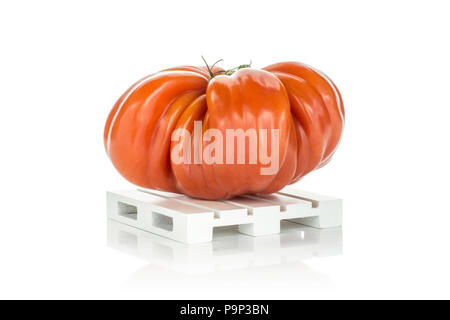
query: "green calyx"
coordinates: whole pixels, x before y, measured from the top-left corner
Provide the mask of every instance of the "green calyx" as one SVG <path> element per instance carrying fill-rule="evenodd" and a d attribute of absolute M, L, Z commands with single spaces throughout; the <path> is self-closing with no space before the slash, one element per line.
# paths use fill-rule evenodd
<path fill-rule="evenodd" d="M 211 66 L 208 64 L 203 56 L 200 57 L 203 59 L 203 60 L 210 75 L 210 79 L 209 80 L 213 79 L 216 75 L 227 75 L 229 76 L 241 69 L 246 68 L 250 68 L 252 63 L 251 60 L 249 64 L 243 64 L 231 69 L 227 70 L 220 70 L 216 72 L 213 72 L 213 69 L 216 64 L 223 61 L 223 59 L 218 60 L 213 64 Z"/>

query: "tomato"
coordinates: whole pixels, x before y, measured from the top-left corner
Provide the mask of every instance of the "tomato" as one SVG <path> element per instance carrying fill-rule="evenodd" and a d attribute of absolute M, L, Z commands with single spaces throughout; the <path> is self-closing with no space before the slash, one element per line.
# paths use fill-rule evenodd
<path fill-rule="evenodd" d="M 142 79 L 129 88 L 117 101 L 110 113 L 105 126 L 104 141 L 107 153 L 115 167 L 127 180 L 141 187 L 185 194 L 194 197 L 206 199 L 226 199 L 245 194 L 262 194 L 275 192 L 287 185 L 295 182 L 313 170 L 321 167 L 329 161 L 340 139 L 344 123 L 344 110 L 341 95 L 332 81 L 321 72 L 299 62 L 284 62 L 269 66 L 260 70 L 242 66 L 230 72 L 217 68 L 186 66 L 163 70 Z"/>

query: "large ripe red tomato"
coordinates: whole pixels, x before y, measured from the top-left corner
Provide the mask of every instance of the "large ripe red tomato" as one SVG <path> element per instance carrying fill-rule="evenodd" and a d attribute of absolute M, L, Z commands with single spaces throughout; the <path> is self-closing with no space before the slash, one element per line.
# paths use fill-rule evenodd
<path fill-rule="evenodd" d="M 240 68 L 232 74 L 215 67 L 209 70 L 203 67 L 180 67 L 161 71 L 138 81 L 121 96 L 112 109 L 107 120 L 104 133 L 105 148 L 116 169 L 129 181 L 141 187 L 186 194 L 193 197 L 208 199 L 225 199 L 244 194 L 272 193 L 298 180 L 309 172 L 326 164 L 330 159 L 340 139 L 344 122 L 344 109 L 340 94 L 333 82 L 324 74 L 306 65 L 295 62 L 282 62 L 262 69 Z M 258 160 L 256 164 L 249 161 L 256 151 L 250 147 L 249 137 L 246 146 L 245 163 L 228 163 L 223 149 L 223 163 L 187 163 L 174 161 L 171 156 L 176 144 L 171 135 L 177 129 L 185 129 L 192 133 L 194 129 L 194 121 L 202 121 L 202 135 L 209 129 L 217 129 L 225 138 L 227 129 L 261 129 L 278 129 L 278 146 L 272 143 L 269 136 L 265 139 L 267 148 L 278 147 L 278 168 L 271 174 L 261 174 L 261 168 L 267 168 L 267 163 L 261 163 L 261 154 L 257 155 Z M 200 157 L 207 147 L 205 143 L 194 143 L 193 139 L 189 145 L 191 154 Z M 264 143 L 260 135 L 256 140 L 259 147 Z M 215 150 L 214 155 L 220 156 L 219 150 Z"/>

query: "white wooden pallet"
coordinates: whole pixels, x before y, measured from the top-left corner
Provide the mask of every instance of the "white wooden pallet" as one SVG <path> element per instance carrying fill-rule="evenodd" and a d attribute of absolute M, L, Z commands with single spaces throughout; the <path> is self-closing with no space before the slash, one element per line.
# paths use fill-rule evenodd
<path fill-rule="evenodd" d="M 199 243 L 212 241 L 213 228 L 217 227 L 238 225 L 239 232 L 253 236 L 259 236 L 276 234 L 280 233 L 280 219 L 317 228 L 328 228 L 342 226 L 342 200 L 322 195 L 289 188 L 286 188 L 275 194 L 260 196 L 241 196 L 230 200 L 212 201 L 195 199 L 179 194 L 144 189 L 107 192 L 107 211 L 108 217 L 119 222 L 165 237 L 184 243 Z"/>

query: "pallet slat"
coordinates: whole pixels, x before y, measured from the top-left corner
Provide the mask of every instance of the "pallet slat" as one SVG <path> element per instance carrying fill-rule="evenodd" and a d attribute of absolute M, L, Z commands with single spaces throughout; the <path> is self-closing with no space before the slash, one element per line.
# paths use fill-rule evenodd
<path fill-rule="evenodd" d="M 163 197 L 174 200 L 177 202 L 213 211 L 215 219 L 213 223 L 214 226 L 221 226 L 234 225 L 242 223 L 242 221 L 252 221 L 246 217 L 251 213 L 247 208 L 222 201 L 215 201 L 196 199 L 183 195 L 152 190 L 142 189 L 137 189 L 140 191 L 145 192 Z"/>

